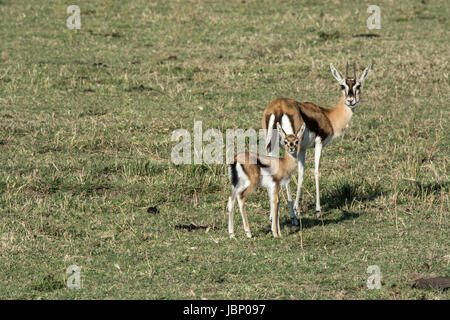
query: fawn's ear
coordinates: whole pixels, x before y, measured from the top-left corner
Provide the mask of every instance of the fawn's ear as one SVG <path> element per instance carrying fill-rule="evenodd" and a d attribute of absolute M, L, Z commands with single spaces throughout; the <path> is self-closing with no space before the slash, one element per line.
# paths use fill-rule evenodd
<path fill-rule="evenodd" d="M 284 141 L 286 138 L 286 134 L 282 128 L 279 122 L 277 122 L 277 130 L 281 136 Z"/>
<path fill-rule="evenodd" d="M 372 64 L 371 62 L 368 66 L 363 72 L 359 80 L 357 81 L 360 83 L 362 83 L 367 76 L 371 68 Z"/>
<path fill-rule="evenodd" d="M 300 141 L 305 131 L 306 127 L 305 123 L 303 123 L 303 124 L 299 130 L 297 134 L 297 137 Z"/>
<path fill-rule="evenodd" d="M 330 63 L 330 67 L 332 74 L 337 81 L 341 84 L 345 81 L 344 80 L 340 74 L 337 70 L 333 65 L 334 64 Z"/>

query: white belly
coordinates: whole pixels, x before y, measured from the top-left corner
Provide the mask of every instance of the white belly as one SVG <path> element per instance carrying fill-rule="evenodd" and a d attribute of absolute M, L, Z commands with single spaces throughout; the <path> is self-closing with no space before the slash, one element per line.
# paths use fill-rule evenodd
<path fill-rule="evenodd" d="M 267 188 L 272 188 L 274 184 L 274 182 L 272 176 L 271 176 L 269 171 L 265 169 L 262 169 L 259 183 L 262 187 Z"/>
<path fill-rule="evenodd" d="M 287 177 L 281 180 L 280 182 L 280 186 L 284 186 L 287 185 L 290 181 L 290 177 L 291 176 Z"/>
<path fill-rule="evenodd" d="M 316 140 L 317 137 L 315 133 L 306 128 L 303 139 L 301 143 L 301 148 L 305 149 L 312 148 L 315 146 Z M 329 136 L 323 141 L 322 142 L 322 147 L 324 147 L 335 137 L 333 136 Z"/>
<path fill-rule="evenodd" d="M 301 144 L 301 148 L 306 149 L 314 147 L 315 145 L 316 134 L 308 129 L 307 127 L 306 129 Z"/>

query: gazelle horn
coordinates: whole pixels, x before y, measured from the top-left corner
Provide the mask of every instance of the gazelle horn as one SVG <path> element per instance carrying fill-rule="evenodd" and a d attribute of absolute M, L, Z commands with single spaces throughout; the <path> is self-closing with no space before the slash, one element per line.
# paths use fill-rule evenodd
<path fill-rule="evenodd" d="M 356 63 L 354 62 L 353 66 L 354 74 L 353 79 L 357 80 L 356 79 Z"/>
<path fill-rule="evenodd" d="M 348 78 L 348 61 L 346 64 L 346 74 L 345 78 Z"/>

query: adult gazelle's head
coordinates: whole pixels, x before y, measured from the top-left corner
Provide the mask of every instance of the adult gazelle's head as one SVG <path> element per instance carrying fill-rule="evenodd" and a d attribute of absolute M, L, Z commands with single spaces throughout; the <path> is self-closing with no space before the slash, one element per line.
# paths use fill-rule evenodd
<path fill-rule="evenodd" d="M 348 62 L 346 68 L 346 74 L 344 79 L 341 75 L 333 65 L 334 64 L 330 64 L 331 71 L 334 77 L 339 83 L 343 94 L 344 102 L 347 106 L 351 108 L 355 108 L 360 99 L 360 96 L 362 83 L 367 76 L 371 68 L 372 64 L 370 63 L 366 69 L 362 73 L 358 80 L 356 74 L 356 66 L 354 62 L 353 67 L 353 77 L 349 77 L 348 72 Z"/>

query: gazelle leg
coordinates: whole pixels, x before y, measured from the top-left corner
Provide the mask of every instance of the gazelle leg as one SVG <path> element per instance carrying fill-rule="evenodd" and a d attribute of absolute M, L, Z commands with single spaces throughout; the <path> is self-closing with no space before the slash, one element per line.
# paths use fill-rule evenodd
<path fill-rule="evenodd" d="M 279 138 L 278 134 L 276 130 L 273 130 L 273 128 L 274 122 L 273 124 L 274 119 L 271 118 L 271 122 L 269 123 L 269 127 L 267 133 L 266 141 L 267 151 L 269 156 L 278 156 L 279 152 Z M 269 192 L 270 204 L 271 208 L 269 221 L 270 220 L 271 223 L 273 221 L 273 217 L 272 202 L 272 195 L 270 190 Z M 270 149 L 269 146 L 269 142 L 270 144 Z"/>
<path fill-rule="evenodd" d="M 276 228 L 275 213 L 274 214 L 275 209 L 274 202 L 274 188 L 268 188 L 268 192 L 270 204 L 270 213 L 271 229 L 272 233 L 276 238 L 276 231 L 275 233 Z"/>
<path fill-rule="evenodd" d="M 270 189 L 269 192 L 271 203 L 271 211 L 273 216 L 271 226 L 271 230 L 274 237 L 278 237 L 279 233 L 279 223 L 278 206 L 279 198 L 278 200 L 279 194 L 279 187 L 275 187 Z"/>
<path fill-rule="evenodd" d="M 246 213 L 245 209 L 246 191 L 248 190 L 245 190 L 245 191 L 238 195 L 237 199 L 238 199 L 239 208 L 240 210 L 243 222 L 244 230 L 245 231 L 248 238 L 251 238 L 252 236 L 250 230 Z"/>
<path fill-rule="evenodd" d="M 230 238 L 234 238 L 235 235 L 234 234 L 234 210 L 233 211 L 235 201 L 236 199 L 236 194 L 233 190 L 228 200 L 228 229 Z"/>
<path fill-rule="evenodd" d="M 279 221 L 279 188 L 280 187 L 276 186 L 274 192 L 274 216 L 276 237 L 282 236 L 281 235 Z"/>
<path fill-rule="evenodd" d="M 315 148 L 315 170 L 314 174 L 315 174 L 316 194 L 316 211 L 317 217 L 320 217 L 321 211 L 320 202 L 319 181 L 319 166 L 322 149 L 322 141 L 320 137 L 316 137 Z"/>
<path fill-rule="evenodd" d="M 268 190 L 269 195 L 270 209 L 270 214 L 269 221 L 272 225 L 274 215 L 273 200 L 273 196 L 272 191 Z"/>
<path fill-rule="evenodd" d="M 294 212 L 294 210 L 291 195 L 290 191 L 289 182 L 286 185 L 286 190 L 288 201 L 289 208 L 290 212 L 290 216 L 292 225 L 297 226 L 299 225 L 299 223 Z"/>
<path fill-rule="evenodd" d="M 297 189 L 296 198 L 294 206 L 294 211 L 297 216 L 299 215 L 299 204 L 303 179 L 304 174 L 305 162 L 305 157 L 306 149 L 303 148 L 302 147 L 298 156 L 298 182 Z"/>
<path fill-rule="evenodd" d="M 276 211 L 277 223 L 277 227 L 278 235 L 279 237 L 283 236 L 281 234 L 280 224 L 279 205 L 279 189 L 277 192 L 277 198 L 276 196 L 277 202 Z"/>

